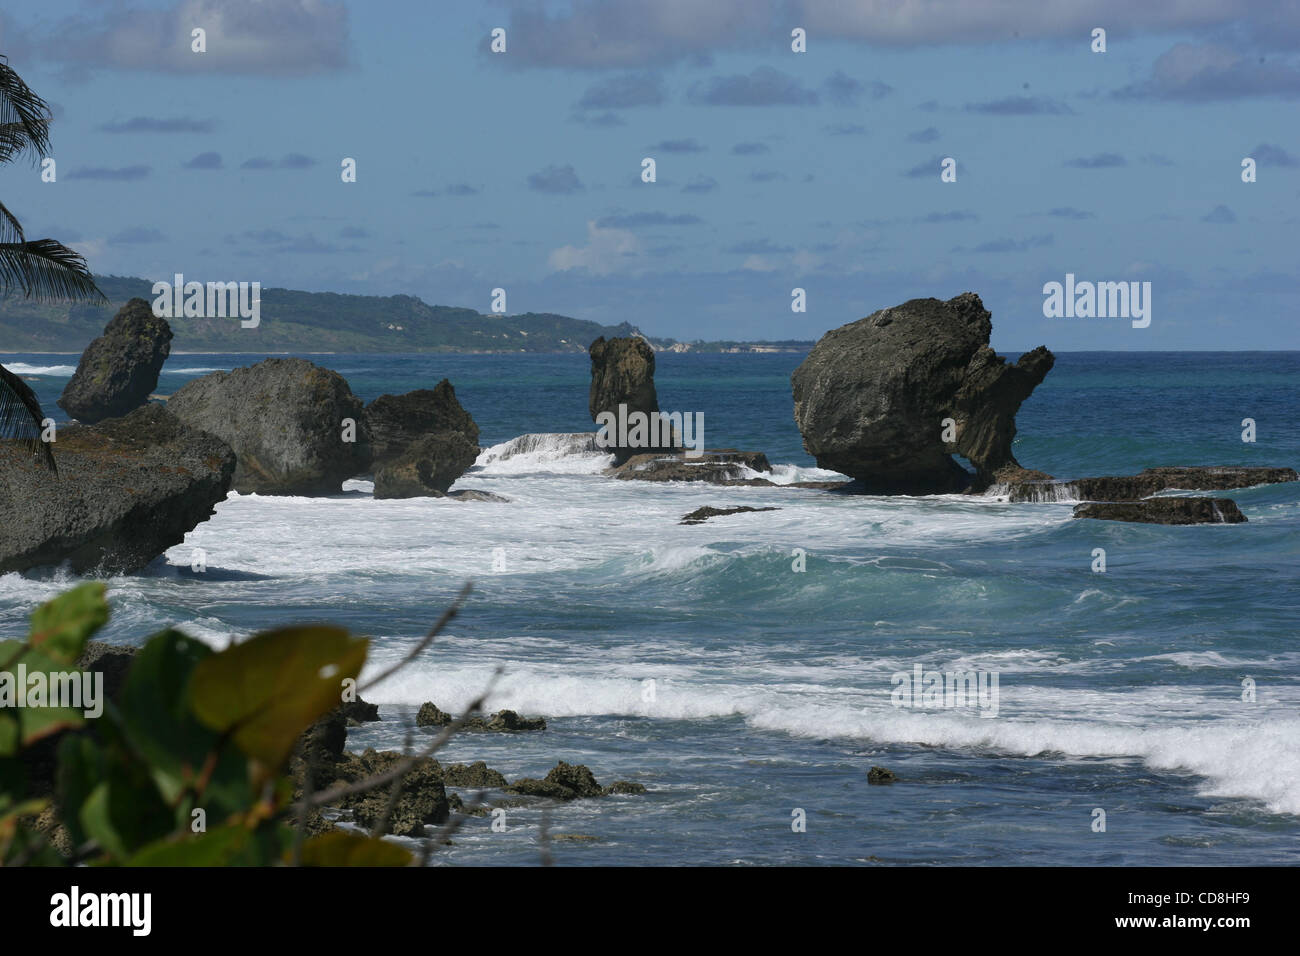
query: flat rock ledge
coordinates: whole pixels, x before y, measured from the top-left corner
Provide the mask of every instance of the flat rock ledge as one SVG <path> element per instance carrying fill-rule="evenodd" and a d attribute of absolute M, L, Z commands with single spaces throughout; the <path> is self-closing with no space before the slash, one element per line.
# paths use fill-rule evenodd
<path fill-rule="evenodd" d="M 1156 497 L 1135 501 L 1105 502 L 1086 502 L 1075 507 L 1072 517 L 1130 522 L 1175 525 L 1244 523 L 1248 520 L 1232 499 L 1209 497 Z"/>

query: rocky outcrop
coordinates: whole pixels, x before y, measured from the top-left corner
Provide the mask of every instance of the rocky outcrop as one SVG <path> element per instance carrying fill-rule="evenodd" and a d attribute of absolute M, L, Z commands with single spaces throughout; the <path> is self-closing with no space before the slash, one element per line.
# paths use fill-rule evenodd
<path fill-rule="evenodd" d="M 780 510 L 774 507 L 765 507 L 759 508 L 747 506 L 740 506 L 728 508 L 717 508 L 709 506 L 705 506 L 685 515 L 679 523 L 685 525 L 704 523 L 708 518 L 743 513 Z"/>
<path fill-rule="evenodd" d="M 868 773 L 867 779 L 869 784 L 874 785 L 882 785 L 894 783 L 898 780 L 896 774 L 887 768 L 879 766 L 872 766 Z"/>
<path fill-rule="evenodd" d="M 505 789 L 509 792 L 527 796 L 534 796 L 565 801 L 617 794 L 642 794 L 646 792 L 644 785 L 628 781 L 617 781 L 608 787 L 601 787 L 590 769 L 584 765 L 572 765 L 560 760 L 542 781 L 532 778 L 521 778 Z"/>
<path fill-rule="evenodd" d="M 1150 497 L 1136 501 L 1088 502 L 1074 507 L 1073 517 L 1172 525 L 1242 523 L 1248 521 L 1232 499 L 1208 497 Z"/>
<path fill-rule="evenodd" d="M 631 416 L 638 413 L 650 416 L 660 412 L 653 378 L 655 369 L 654 351 L 644 339 L 636 337 L 606 339 L 602 336 L 593 342 L 588 350 L 591 362 L 591 380 L 589 396 L 589 412 L 593 421 L 600 424 L 600 416 L 605 413 Z M 676 447 L 673 442 L 633 447 L 620 445 L 615 439 L 602 447 L 614 454 L 616 463 L 620 464 L 633 454 L 669 451 Z"/>
<path fill-rule="evenodd" d="M 57 402 L 72 418 L 89 424 L 122 416 L 144 404 L 156 388 L 160 371 L 169 354 L 173 334 L 167 321 L 154 316 L 150 304 L 142 298 L 134 298 L 126 303 L 104 329 L 103 335 L 92 341 L 82 354 L 77 369 Z"/>
<path fill-rule="evenodd" d="M 444 785 L 480 789 L 504 789 L 508 784 L 506 778 L 499 772 L 487 767 L 483 761 L 478 761 L 470 765 L 456 764 L 443 768 L 442 774 Z"/>
<path fill-rule="evenodd" d="M 1042 346 L 1009 365 L 990 348 L 991 316 L 975 293 L 965 293 L 946 302 L 935 299 L 915 299 L 826 333 L 793 374 L 794 416 L 807 449 L 821 467 L 850 475 L 870 494 L 925 494 L 958 491 L 970 484 L 982 489 L 992 483 L 997 470 L 1018 465 L 1012 453 L 1016 411 L 1053 366 L 1055 356 Z M 955 454 L 966 457 L 977 470 L 973 476 L 951 458 Z M 945 434 L 944 419 L 953 419 L 951 436 Z"/>
<path fill-rule="evenodd" d="M 392 786 L 384 786 L 346 797 L 338 805 L 352 811 L 354 823 L 371 830 L 386 819 L 386 825 L 380 831 L 399 836 L 416 837 L 424 835 L 426 826 L 446 823 L 451 810 L 438 761 L 425 757 L 417 760 L 412 768 L 401 777 L 396 800 L 391 799 Z M 378 752 L 369 749 L 360 755 L 348 754 L 336 766 L 336 781 L 355 782 L 387 772 L 398 762 L 407 759 L 407 755 L 391 751 Z"/>
<path fill-rule="evenodd" d="M 299 358 L 271 358 L 250 367 L 212 373 L 186 384 L 168 399 L 167 409 L 187 424 L 222 438 L 234 451 L 237 459 L 233 487 L 237 492 L 282 495 L 321 495 L 339 493 L 342 481 L 367 471 L 371 458 L 362 405 L 341 375 Z"/>
<path fill-rule="evenodd" d="M 468 731 L 509 732 L 520 732 L 546 729 L 546 721 L 542 718 L 525 718 L 511 710 L 502 710 L 486 718 L 476 715 L 470 717 L 460 729 Z M 425 702 L 417 711 L 416 726 L 446 727 L 453 723 L 456 718 L 440 709 L 431 702 Z"/>
<path fill-rule="evenodd" d="M 750 472 L 771 472 L 771 464 L 762 452 L 744 452 L 731 449 L 707 450 L 697 457 L 686 457 L 684 453 L 667 454 L 653 453 L 630 455 L 622 463 L 611 468 L 608 473 L 622 480 L 665 481 L 700 481 L 717 484 L 750 483 L 773 484 L 765 479 L 754 479 Z"/>
<path fill-rule="evenodd" d="M 54 454 L 59 468 L 54 476 L 15 442 L 0 442 L 0 573 L 67 563 L 73 573 L 132 573 L 182 541 L 187 533 L 213 513 L 215 505 L 226 497 L 237 465 L 231 449 L 216 437 L 186 426 L 161 406 L 148 404 L 123 417 L 91 425 L 70 425 L 58 431 Z"/>
<path fill-rule="evenodd" d="M 451 485 L 474 464 L 479 450 L 477 444 L 460 432 L 448 431 L 423 436 L 413 441 L 398 457 L 385 460 L 374 468 L 374 498 L 389 499 L 420 497 L 440 497 L 446 495 Z"/>
<path fill-rule="evenodd" d="M 366 406 L 365 411 L 373 458 L 376 465 L 402 456 L 413 443 L 427 435 L 454 432 L 462 434 L 477 448 L 479 429 L 472 417 L 461 405 L 449 380 L 443 379 L 432 389 L 421 389 L 398 395 L 383 394 Z"/>
<path fill-rule="evenodd" d="M 1034 475 L 999 475 L 999 482 L 989 489 L 990 494 L 1002 496 L 1013 502 L 1091 501 L 1128 501 L 1141 499 L 1166 491 L 1219 491 L 1300 480 L 1300 475 L 1291 467 L 1191 466 L 1149 468 L 1136 475 L 1095 477 L 1070 480 L 1045 480 Z"/>

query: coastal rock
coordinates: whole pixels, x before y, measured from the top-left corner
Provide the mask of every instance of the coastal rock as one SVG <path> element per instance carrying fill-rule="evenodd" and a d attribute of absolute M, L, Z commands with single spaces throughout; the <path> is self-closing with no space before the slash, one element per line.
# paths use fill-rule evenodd
<path fill-rule="evenodd" d="M 451 485 L 473 465 L 479 452 L 478 445 L 463 433 L 455 431 L 447 431 L 418 437 L 396 458 L 387 459 L 374 470 L 374 498 L 389 499 L 420 497 L 440 497 L 446 495 Z"/>
<path fill-rule="evenodd" d="M 541 463 L 573 457 L 586 458 L 603 456 L 608 453 L 597 444 L 595 431 L 574 433 L 527 433 L 488 450 L 482 456 L 483 465 L 488 465 L 507 460 L 522 458 L 532 458 Z"/>
<path fill-rule="evenodd" d="M 80 670 L 103 675 L 103 690 L 108 699 L 116 700 L 118 693 L 123 686 L 138 649 L 132 646 L 110 644 L 105 642 L 90 640 L 85 645 L 82 653 L 76 662 L 76 668 Z"/>
<path fill-rule="evenodd" d="M 781 510 L 774 507 L 766 507 L 758 508 L 747 506 L 740 506 L 729 508 L 716 508 L 709 506 L 705 506 L 685 515 L 679 523 L 686 525 L 699 524 L 712 517 L 723 516 L 742 513 Z"/>
<path fill-rule="evenodd" d="M 85 423 L 95 423 L 108 418 L 120 417 L 144 404 L 157 386 L 159 373 L 169 354 L 173 334 L 167 321 L 154 316 L 149 302 L 141 298 L 133 298 L 124 305 L 106 326 L 102 335 L 91 342 L 82 354 L 75 372 L 57 402 L 72 418 Z"/>
<path fill-rule="evenodd" d="M 599 416 L 604 413 L 620 414 L 620 406 L 625 406 L 626 415 L 638 413 L 649 415 L 658 414 L 659 408 L 654 382 L 655 358 L 653 349 L 643 338 L 635 337 L 606 339 L 602 336 L 594 341 L 588 349 L 591 362 L 591 380 L 589 396 L 589 410 L 592 420 L 599 423 Z M 614 443 L 604 450 L 614 453 L 616 463 L 620 464 L 635 453 L 672 451 L 671 442 L 669 447 L 620 447 Z"/>
<path fill-rule="evenodd" d="M 635 782 L 625 781 L 616 781 L 612 784 L 605 787 L 603 791 L 604 795 L 637 795 L 646 793 L 647 789 L 644 785 Z"/>
<path fill-rule="evenodd" d="M 479 789 L 503 789 L 509 785 L 506 778 L 500 773 L 487 767 L 483 761 L 478 761 L 470 765 L 454 764 L 443 769 L 443 780 L 445 785 Z"/>
<path fill-rule="evenodd" d="M 371 460 L 362 404 L 339 374 L 299 358 L 274 358 L 228 372 L 214 372 L 188 383 L 168 398 L 167 409 L 187 424 L 221 438 L 236 452 L 237 464 L 233 485 L 237 492 L 282 495 L 321 495 L 338 493 L 344 480 L 367 471 Z"/>
<path fill-rule="evenodd" d="M 1019 465 L 1012 454 L 1016 411 L 1053 366 L 1055 357 L 1043 346 L 1025 354 L 1012 366 L 990 349 L 991 317 L 976 294 L 967 292 L 950 300 L 914 299 L 826 333 L 792 375 L 794 415 L 806 448 L 821 467 L 857 478 L 865 492 L 880 494 L 925 494 L 957 491 L 969 485 L 988 487 L 998 469 Z M 945 444 L 943 420 L 954 419 L 955 441 Z M 953 453 L 966 457 L 976 469 L 974 477 L 952 459 Z"/>
<path fill-rule="evenodd" d="M 526 718 L 509 709 L 494 713 L 487 718 L 476 715 L 470 717 L 460 729 L 467 731 L 510 732 L 520 732 L 545 730 L 547 726 L 543 718 Z M 449 726 L 456 718 L 440 709 L 433 702 L 425 702 L 418 710 L 416 720 L 417 727 L 432 726 Z"/>
<path fill-rule="evenodd" d="M 531 796 L 544 797 L 566 801 L 581 798 L 595 797 L 604 795 L 604 789 L 600 787 L 590 769 L 584 765 L 571 765 L 560 760 L 542 781 L 531 778 L 521 778 L 506 788 L 510 792 Z"/>
<path fill-rule="evenodd" d="M 649 453 L 631 455 L 607 472 L 620 480 L 666 481 L 701 481 L 716 484 L 751 484 L 768 485 L 773 483 L 765 479 L 751 477 L 750 472 L 771 472 L 771 464 L 762 452 L 744 452 L 731 449 L 706 450 L 698 457 L 686 457 L 684 453 L 669 454 Z"/>
<path fill-rule="evenodd" d="M 509 497 L 478 489 L 465 488 L 447 492 L 446 497 L 463 502 L 470 502 L 507 503 L 511 501 Z"/>
<path fill-rule="evenodd" d="M 477 449 L 479 430 L 471 415 L 461 405 L 449 380 L 443 379 L 432 389 L 421 389 L 398 395 L 381 395 L 364 408 L 374 464 L 376 468 L 389 460 L 402 457 L 414 443 L 425 436 L 450 432 L 462 434 Z"/>
<path fill-rule="evenodd" d="M 999 475 L 999 483 L 990 489 L 990 493 L 1006 496 L 1010 502 L 1087 501 L 1126 501 L 1142 499 L 1161 492 L 1175 490 L 1198 491 L 1219 491 L 1300 480 L 1300 476 L 1293 468 L 1277 467 L 1192 466 L 1148 468 L 1135 476 L 1108 476 L 1056 481 L 1031 476 Z"/>
<path fill-rule="evenodd" d="M 1072 517 L 1172 525 L 1241 523 L 1248 521 L 1231 499 L 1208 497 L 1156 497 L 1133 501 L 1103 502 L 1086 502 L 1075 507 Z"/>
<path fill-rule="evenodd" d="M 0 443 L 0 573 L 67 563 L 73 573 L 132 573 L 182 541 L 187 533 L 214 513 L 214 506 L 226 497 L 236 466 L 234 453 L 220 439 L 186 426 L 159 405 L 147 405 L 119 418 L 106 420 L 96 425 L 71 425 L 59 430 L 56 446 L 57 476 L 46 470 L 14 441 Z"/>
<path fill-rule="evenodd" d="M 897 776 L 893 772 L 886 768 L 879 766 L 874 766 L 869 769 L 867 779 L 868 783 L 874 785 L 880 785 L 893 783 L 898 780 Z"/>
<path fill-rule="evenodd" d="M 402 776 L 396 802 L 390 806 L 392 785 L 380 787 L 344 798 L 339 805 L 352 811 L 355 823 L 367 829 L 373 829 L 388 813 L 388 821 L 382 832 L 399 836 L 416 837 L 424 835 L 424 826 L 444 823 L 450 816 L 450 806 L 443 781 L 441 768 L 436 760 L 426 757 L 417 760 L 412 768 Z M 407 755 L 391 751 L 378 752 L 368 748 L 362 755 L 347 754 L 338 767 L 337 779 L 355 782 L 389 771 L 398 762 L 407 759 Z"/>

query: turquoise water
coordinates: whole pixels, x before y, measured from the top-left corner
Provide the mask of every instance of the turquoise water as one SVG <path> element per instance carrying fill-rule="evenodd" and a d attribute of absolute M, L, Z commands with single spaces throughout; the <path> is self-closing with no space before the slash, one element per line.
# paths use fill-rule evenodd
<path fill-rule="evenodd" d="M 1300 645 L 1300 483 L 1232 492 L 1249 524 L 1182 528 L 1072 521 L 1070 504 L 1011 504 L 975 497 L 851 498 L 792 488 L 719 488 L 612 481 L 599 474 L 600 460 L 546 452 L 502 460 L 497 449 L 457 484 L 509 496 L 509 504 L 373 500 L 364 481 L 329 499 L 231 497 L 180 546 L 142 573 L 108 580 L 116 612 L 106 638 L 131 643 L 173 623 L 220 647 L 232 637 L 287 620 L 332 619 L 374 636 L 381 663 L 415 642 L 466 578 L 476 592 L 449 636 L 376 694 L 386 721 L 352 730 L 351 746 L 401 747 L 420 702 L 460 708 L 505 668 L 489 705 L 548 717 L 545 734 L 458 738 L 443 758 L 484 761 L 509 776 L 540 776 L 559 759 L 589 764 L 602 783 L 621 778 L 645 783 L 649 794 L 576 802 L 548 811 L 550 832 L 595 837 L 552 845 L 557 862 L 577 864 L 783 863 L 1162 864 L 1300 863 Z M 1021 411 L 1016 453 L 1022 463 L 1066 478 L 1177 464 L 1297 465 L 1300 460 L 1300 353 L 1067 353 Z M 589 431 L 585 356 L 346 356 L 313 357 L 343 373 L 364 400 L 449 379 L 481 427 L 485 449 L 526 433 Z M 705 414 L 707 444 L 766 451 L 783 481 L 817 476 L 792 420 L 789 376 L 801 355 L 659 355 L 656 381 L 663 408 Z M 508 809 L 505 833 L 473 819 L 440 859 L 468 863 L 536 863 L 541 809 Z M 893 675 L 924 671 L 973 671 L 998 678 L 997 707 L 895 707 Z M 0 631 L 15 632 L 33 605 L 69 583 L 58 576 L 0 576 Z M 76 357 L 20 355 L 0 359 L 32 381 L 49 414 Z M 250 356 L 172 355 L 158 388 L 164 395 L 207 370 L 251 362 Z M 682 527 L 679 516 L 704 504 L 779 507 Z M 894 786 L 867 786 L 872 764 L 899 774 Z M 193 547 L 208 551 L 208 573 L 188 572 Z M 1242 419 L 1257 421 L 1258 442 L 1241 442 Z M 1093 572 L 1094 549 L 1106 549 L 1106 572 Z M 1256 700 L 1243 701 L 1244 679 L 1254 680 Z M 802 809 L 807 832 L 790 826 Z"/>

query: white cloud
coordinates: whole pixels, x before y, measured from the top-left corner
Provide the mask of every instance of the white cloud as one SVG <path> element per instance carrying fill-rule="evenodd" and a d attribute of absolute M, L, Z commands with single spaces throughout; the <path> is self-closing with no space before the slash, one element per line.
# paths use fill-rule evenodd
<path fill-rule="evenodd" d="M 578 269 L 584 269 L 596 275 L 605 275 L 615 272 L 630 271 L 643 264 L 643 256 L 639 241 L 631 231 L 615 228 L 601 228 L 593 219 L 587 222 L 587 243 L 582 246 L 567 245 L 551 251 L 548 262 L 552 269 L 562 272 Z"/>

